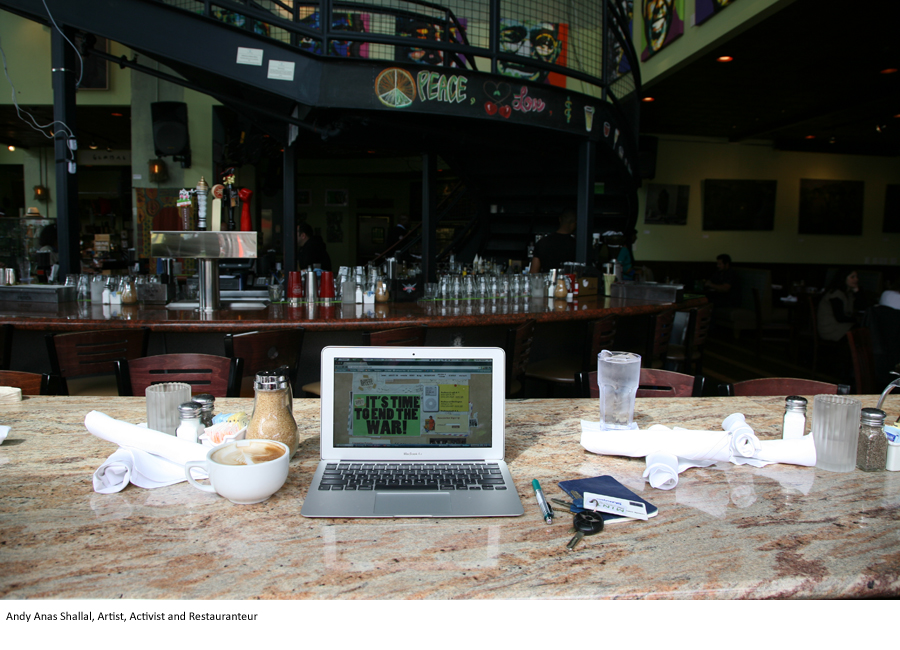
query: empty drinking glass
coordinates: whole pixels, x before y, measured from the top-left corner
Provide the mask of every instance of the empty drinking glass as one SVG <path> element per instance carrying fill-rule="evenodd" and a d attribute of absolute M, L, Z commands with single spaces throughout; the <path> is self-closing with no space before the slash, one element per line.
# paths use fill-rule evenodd
<path fill-rule="evenodd" d="M 816 467 L 824 470 L 836 472 L 849 472 L 855 469 L 861 406 L 861 401 L 850 397 L 838 395 L 816 395 L 813 402 L 812 425 L 812 433 L 816 451 Z"/>

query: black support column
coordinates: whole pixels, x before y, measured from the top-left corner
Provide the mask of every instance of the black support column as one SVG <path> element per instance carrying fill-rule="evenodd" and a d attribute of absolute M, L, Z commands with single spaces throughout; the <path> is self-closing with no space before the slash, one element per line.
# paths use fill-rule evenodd
<path fill-rule="evenodd" d="M 596 144 L 590 140 L 585 140 L 579 147 L 579 157 L 576 212 L 577 216 L 576 239 L 576 262 L 587 264 L 591 258 L 591 228 L 593 223 L 594 205 L 594 186 L 596 170 L 595 154 Z"/>
<path fill-rule="evenodd" d="M 56 29 L 51 29 L 52 84 L 54 100 L 54 141 L 56 184 L 55 198 L 57 218 L 60 275 L 58 282 L 63 282 L 65 275 L 80 273 L 80 222 L 78 212 L 78 187 L 74 152 L 70 151 L 67 143 L 70 137 L 74 138 L 76 133 L 76 86 L 81 64 L 71 44 L 75 39 L 73 30 L 64 27 L 68 40 Z"/>
<path fill-rule="evenodd" d="M 422 155 L 422 224 L 421 228 L 422 236 L 422 274 L 425 282 L 436 282 L 436 217 L 436 201 L 435 186 L 437 175 L 437 167 L 436 163 L 437 155 L 432 152 L 427 152 Z"/>
<path fill-rule="evenodd" d="M 285 275 L 290 271 L 296 270 L 296 225 L 296 139 L 292 139 L 291 143 L 284 147 L 283 158 L 283 263 L 283 271 Z"/>

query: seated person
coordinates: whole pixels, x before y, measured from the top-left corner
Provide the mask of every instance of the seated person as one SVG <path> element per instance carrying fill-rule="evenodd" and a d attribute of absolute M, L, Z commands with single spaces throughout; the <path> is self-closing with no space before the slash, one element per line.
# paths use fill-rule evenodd
<path fill-rule="evenodd" d="M 731 259 L 729 254 L 719 254 L 717 258 L 717 270 L 709 280 L 705 281 L 704 285 L 708 299 L 718 308 L 740 307 L 740 282 L 738 274 L 731 267 Z"/>
<path fill-rule="evenodd" d="M 537 242 L 534 248 L 534 252 L 529 273 L 546 273 L 554 269 L 562 268 L 563 262 L 575 262 L 576 252 L 576 243 L 573 233 L 576 229 L 577 221 L 575 212 L 571 210 L 566 210 L 559 217 L 559 227 L 556 232 L 546 235 Z"/>
<path fill-rule="evenodd" d="M 331 260 L 321 236 L 315 234 L 313 228 L 307 223 L 303 223 L 298 228 L 297 245 L 298 243 L 297 258 L 297 266 L 299 270 L 305 270 L 310 267 L 317 268 L 328 271 L 332 270 Z"/>
<path fill-rule="evenodd" d="M 844 338 L 847 332 L 858 324 L 857 313 L 858 276 L 855 270 L 847 269 L 839 269 L 828 287 L 818 306 L 817 315 L 818 334 L 823 340 L 838 341 Z"/>

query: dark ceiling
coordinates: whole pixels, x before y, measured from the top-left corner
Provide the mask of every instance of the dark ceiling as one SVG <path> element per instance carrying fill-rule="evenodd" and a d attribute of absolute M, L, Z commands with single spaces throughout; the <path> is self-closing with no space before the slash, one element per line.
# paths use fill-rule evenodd
<path fill-rule="evenodd" d="M 644 86 L 643 95 L 653 97 L 655 101 L 642 104 L 641 130 L 643 134 L 723 138 L 738 142 L 752 140 L 771 141 L 776 149 L 895 156 L 900 155 L 900 71 L 886 75 L 882 70 L 900 68 L 900 40 L 896 36 L 896 27 L 900 22 L 900 1 L 884 0 L 855 5 L 837 0 L 796 0 L 757 23 Z M 76 119 L 80 147 L 93 143 L 101 148 L 130 149 L 130 107 L 78 106 Z M 47 146 L 47 138 L 23 124 L 12 106 L 0 106 L 0 143 L 28 147 Z M 42 124 L 52 121 L 52 106 L 27 107 Z M 718 63 L 716 57 L 727 54 L 735 59 L 729 63 Z"/>
<path fill-rule="evenodd" d="M 772 141 L 776 149 L 895 156 L 900 154 L 900 71 L 900 43 L 895 32 L 900 21 L 900 1 L 888 0 L 852 4 L 835 0 L 797 0 L 737 35 L 708 49 L 686 65 L 644 85 L 643 95 L 655 101 L 642 103 L 641 133 L 724 138 L 737 142 L 751 140 Z M 732 56 L 734 61 L 722 64 L 715 59 L 722 55 Z M 709 22 L 722 18 L 714 15 Z"/>

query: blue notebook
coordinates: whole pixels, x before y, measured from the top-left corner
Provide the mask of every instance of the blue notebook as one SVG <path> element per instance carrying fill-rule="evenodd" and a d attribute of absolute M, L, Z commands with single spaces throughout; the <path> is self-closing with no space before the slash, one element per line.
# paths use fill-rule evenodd
<path fill-rule="evenodd" d="M 658 513 L 658 507 L 652 504 L 634 493 L 611 476 L 601 476 L 592 478 L 562 481 L 558 485 L 574 502 L 573 490 L 578 492 L 582 496 L 587 492 L 639 502 L 645 504 L 646 510 L 649 517 L 655 517 Z M 600 513 L 605 524 L 641 520 L 607 513 Z"/>

